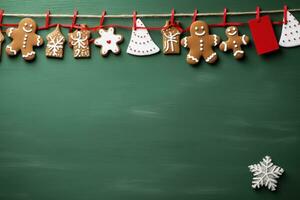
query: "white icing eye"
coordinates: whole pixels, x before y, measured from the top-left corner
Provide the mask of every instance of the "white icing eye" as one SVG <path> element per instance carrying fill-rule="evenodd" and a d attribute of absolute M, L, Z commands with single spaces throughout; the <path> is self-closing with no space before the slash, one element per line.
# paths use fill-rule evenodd
<path fill-rule="evenodd" d="M 26 23 L 23 25 L 27 26 L 29 24 Z"/>
<path fill-rule="evenodd" d="M 31 24 L 28 26 L 32 27 L 34 25 Z"/>
<path fill-rule="evenodd" d="M 195 30 L 198 31 L 198 27 L 195 27 Z"/>
<path fill-rule="evenodd" d="M 201 26 L 201 29 L 204 30 L 204 26 Z"/>
<path fill-rule="evenodd" d="M 230 32 L 230 29 L 227 29 L 227 32 Z"/>
<path fill-rule="evenodd" d="M 235 29 L 237 28 L 233 27 L 233 31 L 237 30 Z"/>

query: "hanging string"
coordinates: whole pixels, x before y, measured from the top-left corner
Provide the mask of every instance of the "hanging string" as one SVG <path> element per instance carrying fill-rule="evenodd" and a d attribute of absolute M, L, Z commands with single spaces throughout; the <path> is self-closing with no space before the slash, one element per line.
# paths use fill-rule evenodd
<path fill-rule="evenodd" d="M 0 13 L 0 24 L 2 24 L 3 20 L 4 9 L 3 11 L 1 8 Z M 0 31 L 2 31 L 2 26 L 0 26 Z"/>
<path fill-rule="evenodd" d="M 103 28 L 103 24 L 105 19 L 106 12 L 107 11 L 103 10 L 101 16 L 99 24 L 99 29 Z"/>
<path fill-rule="evenodd" d="M 170 24 L 172 26 L 176 25 L 175 24 L 174 20 L 175 16 L 175 12 L 174 7 L 171 11 Z"/>
<path fill-rule="evenodd" d="M 245 22 L 227 22 L 227 16 L 230 15 L 234 16 L 243 15 L 256 15 L 256 19 L 259 20 L 260 18 L 260 14 L 264 14 L 283 13 L 284 16 L 282 22 L 274 21 L 273 24 L 278 25 L 286 24 L 288 20 L 287 17 L 287 13 L 288 9 L 286 4 L 282 10 L 270 10 L 260 11 L 260 7 L 257 6 L 256 11 L 238 12 L 228 12 L 224 9 L 223 13 L 198 13 L 196 8 L 193 13 L 175 13 L 174 8 L 170 14 L 141 14 L 137 15 L 135 11 L 132 15 L 105 15 L 105 18 L 127 18 L 131 17 L 133 20 L 133 25 L 129 26 L 116 24 L 112 24 L 92 27 L 86 27 L 85 29 L 92 31 L 96 31 L 100 28 L 113 27 L 117 28 L 130 29 L 162 30 L 165 27 L 136 27 L 136 18 L 139 17 L 154 17 L 152 18 L 161 17 L 169 17 L 175 24 L 175 17 L 187 17 L 191 16 L 193 21 L 194 22 L 198 16 L 223 16 L 223 20 L 222 23 L 216 24 L 209 24 L 210 28 L 211 27 L 238 26 L 242 26 L 248 24 Z M 79 15 L 77 10 L 74 10 L 73 15 L 65 14 L 50 14 L 50 12 L 45 14 L 10 14 L 2 12 L 2 20 L 4 16 L 15 17 L 45 17 L 46 21 L 44 26 L 39 28 L 39 30 L 44 30 L 60 25 L 60 27 L 67 28 L 71 31 L 75 28 L 78 29 L 83 29 L 82 27 L 76 24 L 76 19 L 80 17 L 87 18 L 98 18 L 103 16 L 95 15 Z M 67 17 L 72 17 L 72 24 L 50 24 L 50 18 L 57 17 L 62 18 Z M 0 23 L 0 27 L 16 27 L 19 25 L 15 23 L 6 24 Z M 289 11 L 294 12 L 300 12 L 300 7 L 295 9 L 289 9 Z M 182 31 L 188 31 L 188 27 L 187 29 Z"/>

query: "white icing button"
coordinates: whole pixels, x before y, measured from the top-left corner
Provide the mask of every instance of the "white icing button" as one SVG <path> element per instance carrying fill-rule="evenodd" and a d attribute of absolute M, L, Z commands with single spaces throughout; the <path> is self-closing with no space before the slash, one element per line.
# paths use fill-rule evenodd
<path fill-rule="evenodd" d="M 202 43 L 203 41 L 201 38 L 200 42 Z"/>
<path fill-rule="evenodd" d="M 199 45 L 202 47 L 205 45 L 201 44 Z"/>
<path fill-rule="evenodd" d="M 23 49 L 24 48 L 27 46 L 23 45 Z"/>
<path fill-rule="evenodd" d="M 201 48 L 200 47 L 200 51 L 203 51 L 205 49 Z"/>
<path fill-rule="evenodd" d="M 239 47 L 237 46 L 239 45 L 234 45 L 235 48 Z"/>
<path fill-rule="evenodd" d="M 236 44 L 236 41 L 233 41 L 234 44 Z"/>

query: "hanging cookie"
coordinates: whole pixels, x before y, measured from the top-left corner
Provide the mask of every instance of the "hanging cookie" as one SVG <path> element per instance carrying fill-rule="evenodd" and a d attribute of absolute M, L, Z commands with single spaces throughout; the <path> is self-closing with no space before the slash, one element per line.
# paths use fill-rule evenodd
<path fill-rule="evenodd" d="M 75 30 L 73 33 L 69 33 L 69 45 L 72 49 L 73 47 L 73 52 L 74 58 L 86 58 L 90 57 L 90 49 L 89 45 L 90 31 L 89 32 L 86 28 L 88 27 L 85 25 L 81 25 L 81 28 L 83 28 L 79 30 Z"/>
<path fill-rule="evenodd" d="M 2 51 L 2 44 L 5 38 L 2 33 L 0 29 L 0 57 L 1 59 Z"/>
<path fill-rule="evenodd" d="M 226 52 L 228 51 L 226 50 L 232 50 L 234 58 L 239 59 L 243 58 L 244 56 L 244 52 L 241 47 L 242 45 L 246 45 L 248 44 L 250 40 L 248 36 L 244 35 L 240 36 L 238 30 L 238 28 L 234 26 L 231 26 L 226 29 L 225 33 L 228 39 L 227 41 L 223 41 L 220 45 L 219 47 L 221 51 Z"/>
<path fill-rule="evenodd" d="M 18 27 L 19 28 L 8 28 L 6 31 L 7 36 L 11 38 L 12 38 L 12 42 L 6 47 L 6 51 L 9 56 L 15 56 L 21 49 L 22 57 L 26 60 L 33 60 L 35 57 L 35 51 L 33 51 L 33 46 L 40 46 L 43 44 L 43 40 L 40 35 L 35 34 L 37 27 L 36 23 L 33 19 L 29 18 L 24 18 L 19 22 Z"/>
<path fill-rule="evenodd" d="M 162 33 L 163 41 L 163 53 L 167 55 L 170 54 L 180 54 L 180 36 L 181 32 L 178 29 L 178 28 L 171 24 L 169 20 L 167 20 L 165 25 L 161 32 Z M 175 23 L 177 24 L 178 27 L 179 25 L 179 23 Z"/>
<path fill-rule="evenodd" d="M 120 43 L 123 41 L 123 36 L 116 34 L 114 34 L 114 29 L 115 28 L 111 27 L 106 30 L 102 29 L 99 30 L 100 37 L 96 39 L 95 38 L 94 44 L 101 47 L 101 51 L 100 52 L 102 56 L 107 56 L 109 52 L 110 51 L 114 53 L 114 54 L 118 54 L 120 53 L 120 49 L 118 45 Z"/>
<path fill-rule="evenodd" d="M 62 33 L 61 33 L 59 25 L 58 24 L 56 28 L 54 31 L 47 35 L 47 37 L 46 37 L 48 41 L 46 48 L 46 55 L 47 57 L 62 58 L 64 53 L 64 44 L 66 40 Z"/>
<path fill-rule="evenodd" d="M 203 57 L 207 63 L 214 63 L 217 59 L 217 53 L 213 51 L 213 47 L 218 45 L 220 41 L 220 38 L 216 35 L 209 35 L 209 28 L 207 23 L 203 21 L 196 21 L 191 24 L 190 28 L 190 32 L 191 36 L 183 38 L 181 41 L 181 45 L 184 47 L 189 48 L 190 50 L 187 56 L 187 62 L 190 64 L 197 64 L 200 60 Z"/>
<path fill-rule="evenodd" d="M 299 46 L 300 44 L 300 24 L 298 20 L 288 11 L 287 12 L 287 24 L 283 24 L 282 29 L 281 37 L 280 38 L 279 45 L 283 47 L 292 47 Z"/>
<path fill-rule="evenodd" d="M 142 27 L 135 30 L 133 28 L 132 32 L 130 42 L 127 49 L 127 53 L 132 55 L 139 56 L 146 56 L 155 54 L 159 52 L 160 51 L 159 47 L 155 44 L 151 38 L 147 29 L 143 29 L 145 28 L 145 26 L 140 19 L 137 19 L 136 23 L 137 25 L 137 27 Z"/>

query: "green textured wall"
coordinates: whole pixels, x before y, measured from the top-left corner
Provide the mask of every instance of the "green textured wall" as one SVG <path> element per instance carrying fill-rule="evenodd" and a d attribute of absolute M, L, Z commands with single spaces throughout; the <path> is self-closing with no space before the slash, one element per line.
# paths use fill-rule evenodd
<path fill-rule="evenodd" d="M 0 200 L 153 200 L 218 200 L 225 199 L 236 200 L 299 199 L 300 137 L 300 88 L 299 48 L 283 49 L 267 56 L 257 56 L 253 45 L 246 48 L 247 58 L 242 61 L 237 61 L 229 54 L 224 54 L 218 51 L 220 58 L 218 63 L 212 66 L 204 63 L 197 67 L 191 67 L 185 63 L 186 50 L 179 56 L 166 56 L 162 54 L 141 58 L 125 54 L 131 31 L 118 29 L 117 32 L 125 36 L 121 55 L 102 58 L 99 54 L 99 48 L 92 46 L 92 59 L 78 60 L 73 58 L 71 49 L 66 48 L 64 60 L 47 59 L 44 54 L 44 48 L 37 49 L 37 59 L 31 63 L 24 62 L 21 58 L 9 58 L 3 53 L 0 65 Z M 263 9 L 281 9 L 286 2 L 291 8 L 300 7 L 299 0 L 280 1 L 268 0 L 261 1 L 211 0 L 196 1 L 192 0 L 159 1 L 99 0 L 82 1 L 76 0 L 38 0 L 34 1 L 0 0 L 0 6 L 8 13 L 40 13 L 50 9 L 54 13 L 71 13 L 75 7 L 83 14 L 100 14 L 103 8 L 110 14 L 130 13 L 135 9 L 142 13 L 167 13 L 173 7 L 179 12 L 192 12 L 196 6 L 200 12 L 221 12 L 226 5 L 231 11 L 243 11 L 254 10 L 256 5 L 260 5 Z M 256 192 L 251 188 L 251 174 L 248 170 L 247 165 L 258 162 L 266 154 L 271 155 L 275 162 L 286 170 L 286 174 L 280 179 L 278 192 L 273 193 L 263 189 Z M 164 19 L 144 19 L 144 23 L 149 26 L 164 25 Z M 152 31 L 151 35 L 156 43 L 161 47 L 161 36 L 159 31 Z M 109 23 L 131 24 L 131 20 L 115 20 L 104 21 Z M 224 28 L 215 28 L 211 31 L 224 38 Z M 229 21 L 247 21 L 250 17 L 230 17 Z M 217 17 L 210 17 L 203 20 L 216 23 L 222 20 Z M 98 24 L 98 20 L 82 20 L 78 23 Z M 18 22 L 18 18 L 4 18 L 4 22 Z M 52 22 L 70 23 L 70 19 L 58 20 L 54 18 Z M 282 14 L 272 15 L 273 20 L 282 20 Z M 250 34 L 248 27 L 241 27 L 240 32 Z M 180 19 L 186 27 L 191 19 Z M 41 35 L 45 36 L 50 31 L 40 31 Z M 279 37 L 281 27 L 277 26 L 276 31 Z M 295 13 L 296 18 L 300 19 L 300 13 Z M 37 22 L 41 25 L 45 22 L 41 19 Z M 64 29 L 65 36 L 68 30 Z"/>

